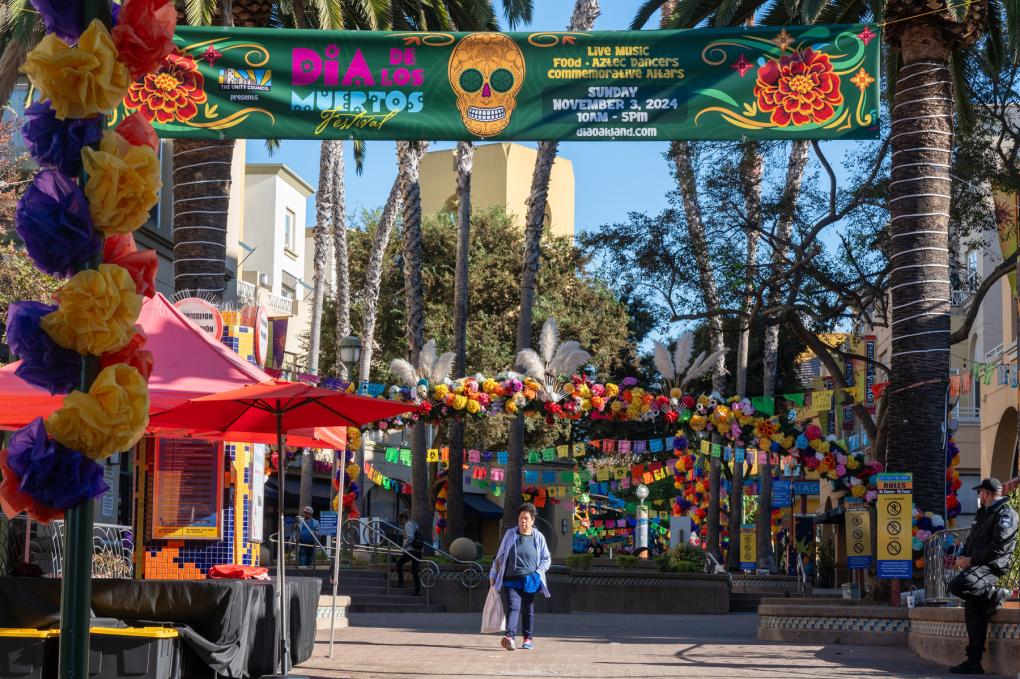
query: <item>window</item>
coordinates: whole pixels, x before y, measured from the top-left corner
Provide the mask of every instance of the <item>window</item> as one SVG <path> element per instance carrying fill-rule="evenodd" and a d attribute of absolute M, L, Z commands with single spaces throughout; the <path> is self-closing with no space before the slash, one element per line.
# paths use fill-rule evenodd
<path fill-rule="evenodd" d="M 296 299 L 296 291 L 294 287 L 289 286 L 285 284 L 281 284 L 281 296 L 287 299 L 292 300 Z"/>
<path fill-rule="evenodd" d="M 296 253 L 296 216 L 294 210 L 286 209 L 284 223 L 284 244 L 285 248 Z"/>

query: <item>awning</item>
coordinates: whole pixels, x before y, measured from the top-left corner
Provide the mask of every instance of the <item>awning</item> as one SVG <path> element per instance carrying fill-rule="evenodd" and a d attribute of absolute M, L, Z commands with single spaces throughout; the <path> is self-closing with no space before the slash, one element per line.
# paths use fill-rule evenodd
<path fill-rule="evenodd" d="M 312 496 L 316 499 L 323 499 L 328 502 L 332 497 L 332 490 L 331 483 L 327 480 L 317 479 L 313 479 L 312 486 Z M 286 495 L 288 500 L 292 499 L 296 502 L 300 492 L 300 478 L 294 474 L 288 474 L 286 481 Z M 275 500 L 277 496 L 277 489 L 278 479 L 275 475 L 266 479 L 265 488 L 265 495 L 267 500 L 271 498 Z"/>
<path fill-rule="evenodd" d="M 463 498 L 466 512 L 477 516 L 484 519 L 491 519 L 500 518 L 504 515 L 501 507 L 489 500 L 484 495 L 476 494 L 464 494 Z"/>

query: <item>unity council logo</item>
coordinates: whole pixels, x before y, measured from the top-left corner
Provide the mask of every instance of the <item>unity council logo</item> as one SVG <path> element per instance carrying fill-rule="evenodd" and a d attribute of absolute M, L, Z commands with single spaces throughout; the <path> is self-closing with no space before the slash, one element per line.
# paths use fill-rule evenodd
<path fill-rule="evenodd" d="M 507 36 L 496 33 L 477 33 L 467 35 L 458 43 L 449 60 L 449 78 L 451 86 L 457 96 L 457 105 L 465 125 L 469 132 L 481 137 L 490 137 L 498 134 L 506 128 L 516 104 L 516 96 L 522 87 L 525 75 L 525 60 L 520 48 Z"/>

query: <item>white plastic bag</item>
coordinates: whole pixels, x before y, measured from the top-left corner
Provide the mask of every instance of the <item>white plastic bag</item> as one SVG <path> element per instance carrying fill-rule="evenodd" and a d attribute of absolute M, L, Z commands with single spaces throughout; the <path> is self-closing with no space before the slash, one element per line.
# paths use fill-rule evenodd
<path fill-rule="evenodd" d="M 505 631 L 505 616 L 502 601 L 498 591 L 494 588 L 490 587 L 483 610 L 482 615 L 481 633 L 485 634 L 490 633 L 497 633 Z"/>

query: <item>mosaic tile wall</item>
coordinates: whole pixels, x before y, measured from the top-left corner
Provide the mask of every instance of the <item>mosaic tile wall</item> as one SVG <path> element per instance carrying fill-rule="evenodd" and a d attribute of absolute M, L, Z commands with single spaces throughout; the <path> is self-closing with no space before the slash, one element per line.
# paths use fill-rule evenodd
<path fill-rule="evenodd" d="M 250 541 L 251 475 L 252 445 L 242 443 L 225 443 L 224 448 L 223 508 L 221 522 L 221 538 L 217 540 L 153 540 L 151 534 L 152 478 L 154 455 L 149 449 L 145 455 L 144 542 L 141 577 L 147 579 L 204 579 L 211 566 L 227 564 L 258 565 L 258 545 Z"/>

